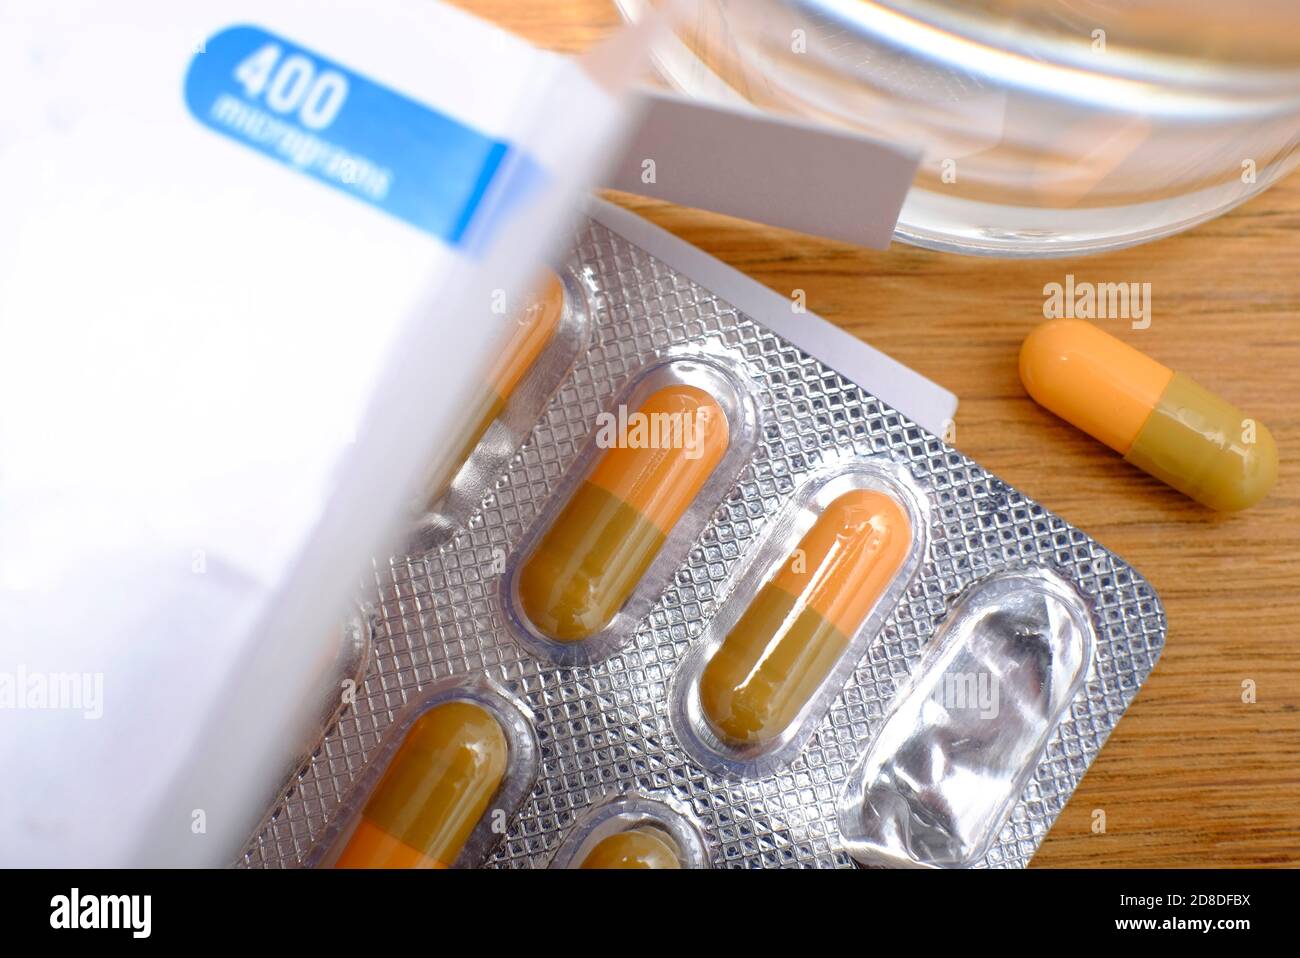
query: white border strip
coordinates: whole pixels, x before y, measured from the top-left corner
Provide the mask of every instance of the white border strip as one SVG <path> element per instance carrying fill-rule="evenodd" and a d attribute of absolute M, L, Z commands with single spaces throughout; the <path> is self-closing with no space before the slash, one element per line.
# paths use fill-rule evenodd
<path fill-rule="evenodd" d="M 930 432 L 942 436 L 955 415 L 958 399 L 953 393 L 813 313 L 793 314 L 789 300 L 641 217 L 604 200 L 592 196 L 586 213 L 704 288 L 718 293 L 737 309 L 864 388 Z"/>

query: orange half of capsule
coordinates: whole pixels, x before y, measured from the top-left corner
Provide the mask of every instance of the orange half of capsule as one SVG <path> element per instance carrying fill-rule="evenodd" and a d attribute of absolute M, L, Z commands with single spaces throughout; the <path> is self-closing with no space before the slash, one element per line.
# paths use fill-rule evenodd
<path fill-rule="evenodd" d="M 520 606 L 533 625 L 545 635 L 562 642 L 582 641 L 605 627 L 627 600 L 671 532 L 725 453 L 730 438 L 725 412 L 707 392 L 692 385 L 672 384 L 652 393 L 634 414 L 598 423 L 596 442 L 605 450 L 523 565 L 518 580 Z"/>
<path fill-rule="evenodd" d="M 828 677 L 882 595 L 898 575 L 910 551 L 913 533 L 907 512 L 895 498 L 880 491 L 860 489 L 845 493 L 829 503 L 774 577 L 761 590 L 709 660 L 700 676 L 700 704 L 707 722 L 726 743 L 757 746 L 775 740 L 787 730 Z"/>
<path fill-rule="evenodd" d="M 537 362 L 559 328 L 564 306 L 564 288 L 559 276 L 547 269 L 544 278 L 537 292 L 525 308 L 514 314 L 514 330 L 489 372 L 487 389 L 483 391 L 466 415 L 467 428 L 463 435 L 460 454 L 456 462 L 461 463 L 471 454 L 491 425 L 503 412 L 510 397 L 526 374 Z"/>
<path fill-rule="evenodd" d="M 471 702 L 454 701 L 431 708 L 414 723 L 366 805 L 357 826 L 335 864 L 340 868 L 450 868 L 496 793 L 507 769 L 508 743 L 499 722 L 485 709 Z"/>
<path fill-rule="evenodd" d="M 1027 392 L 1041 405 L 1123 455 L 1126 460 L 1204 505 L 1226 512 L 1246 508 L 1265 497 L 1277 476 L 1277 450 L 1270 432 L 1231 404 L 1090 323 L 1075 319 L 1056 319 L 1039 325 L 1026 339 L 1020 351 L 1019 372 Z"/>
<path fill-rule="evenodd" d="M 1036 401 L 1122 455 L 1128 452 L 1173 377 L 1172 371 L 1139 351 L 1083 320 L 1054 320 L 1038 326 L 1023 343 L 1020 356 L 1020 374 L 1025 387 Z"/>
<path fill-rule="evenodd" d="M 590 851 L 581 864 L 581 869 L 678 869 L 682 868 L 679 854 L 674 842 L 658 828 L 647 826 L 627 829 L 604 838 Z"/>
<path fill-rule="evenodd" d="M 525 308 L 514 316 L 516 327 L 505 350 L 490 370 L 489 381 L 496 395 L 504 400 L 514 391 L 523 377 L 537 361 L 554 336 L 559 326 L 564 304 L 564 289 L 562 281 L 554 272 L 546 269 L 543 281 Z"/>

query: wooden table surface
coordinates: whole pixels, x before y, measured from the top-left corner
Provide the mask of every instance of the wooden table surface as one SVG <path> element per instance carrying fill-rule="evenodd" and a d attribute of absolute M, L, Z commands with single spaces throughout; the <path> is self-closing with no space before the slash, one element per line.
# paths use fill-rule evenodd
<path fill-rule="evenodd" d="M 866 250 L 618 193 L 612 199 L 784 295 L 805 289 L 810 309 L 953 391 L 960 399 L 955 443 L 964 453 L 1095 537 L 1144 573 L 1165 602 L 1169 623 L 1167 647 L 1154 672 L 1043 843 L 1033 866 L 1279 866 L 1300 864 L 1300 410 L 1300 175 L 1295 175 L 1218 220 L 1167 240 L 1100 256 L 1024 262 L 937 254 L 897 243 L 886 252 Z M 1239 516 L 1212 514 L 1124 463 L 1119 457 L 1034 404 L 1022 390 L 1015 365 L 1019 344 L 1042 316 L 1044 284 L 1063 281 L 1068 272 L 1080 281 L 1152 283 L 1152 325 L 1140 333 L 1117 321 L 1105 328 L 1219 393 L 1270 426 L 1281 453 L 1280 481 L 1268 501 Z M 542 46 L 561 51 L 582 51 L 620 23 L 611 0 L 462 0 L 459 4 Z M 1092 833 L 1093 810 L 1106 811 L 1106 833 Z M 1254 681 L 1256 702 L 1243 702 L 1244 681 Z"/>

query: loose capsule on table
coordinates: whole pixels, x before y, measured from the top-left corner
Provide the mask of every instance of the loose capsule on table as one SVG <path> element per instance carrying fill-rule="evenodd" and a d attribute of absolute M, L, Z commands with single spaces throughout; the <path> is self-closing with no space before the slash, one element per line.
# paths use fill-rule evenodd
<path fill-rule="evenodd" d="M 705 719 L 719 737 L 731 744 L 750 745 L 768 742 L 781 736 L 829 676 L 876 603 L 897 576 L 911 549 L 912 531 L 907 511 L 894 497 L 871 489 L 854 489 L 830 502 L 774 577 L 766 583 L 705 665 L 700 680 L 700 705 Z"/>
<path fill-rule="evenodd" d="M 499 789 L 508 766 L 509 750 L 507 738 L 497 719 L 484 708 L 467 701 L 451 701 L 431 709 L 415 721 L 365 806 L 355 829 L 335 865 L 341 868 L 450 868 Z"/>
<path fill-rule="evenodd" d="M 700 491 L 727 449 L 729 438 L 727 415 L 710 394 L 693 385 L 669 384 L 650 395 L 638 410 L 642 422 L 674 422 L 683 424 L 682 441 L 668 444 L 618 444 L 605 450 L 524 563 L 519 574 L 519 598 L 522 609 L 537 630 L 558 642 L 575 642 L 588 638 L 607 626 L 632 593 L 671 531 Z"/>
<path fill-rule="evenodd" d="M 1270 432 L 1229 403 L 1093 325 L 1082 320 L 1058 319 L 1041 324 L 1027 337 L 1020 352 L 1019 369 L 1025 388 L 1038 403 L 1123 455 L 1126 460 L 1202 504 L 1219 511 L 1243 510 L 1265 498 L 1277 476 L 1277 450 Z"/>

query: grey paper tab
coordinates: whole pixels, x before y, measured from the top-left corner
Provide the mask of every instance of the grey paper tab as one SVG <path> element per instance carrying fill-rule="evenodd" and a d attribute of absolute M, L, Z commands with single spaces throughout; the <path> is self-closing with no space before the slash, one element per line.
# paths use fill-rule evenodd
<path fill-rule="evenodd" d="M 889 246 L 903 201 L 919 165 L 919 152 L 875 141 L 845 130 L 682 98 L 671 94 L 646 91 L 643 119 L 606 181 L 609 187 L 876 249 Z"/>

